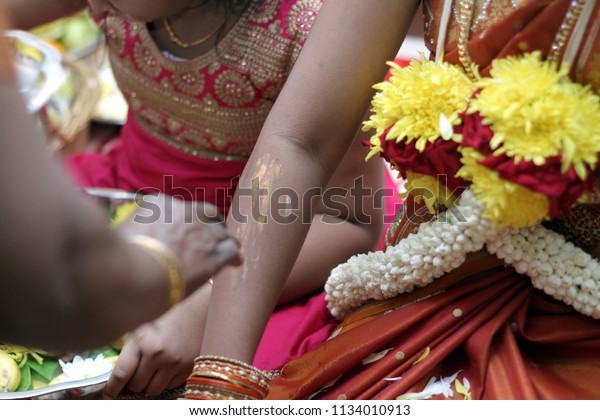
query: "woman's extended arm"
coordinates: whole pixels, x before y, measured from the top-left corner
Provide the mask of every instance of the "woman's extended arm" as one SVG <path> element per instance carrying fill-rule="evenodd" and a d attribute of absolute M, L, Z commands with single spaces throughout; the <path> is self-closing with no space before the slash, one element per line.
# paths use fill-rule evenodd
<path fill-rule="evenodd" d="M 384 167 L 380 159 L 372 159 L 365 163 L 365 156 L 369 149 L 362 144 L 369 139 L 372 133 L 360 130 L 323 192 L 321 203 L 315 200 L 316 212 L 305 241 L 277 303 L 285 303 L 322 289 L 332 268 L 344 262 L 352 255 L 374 250 L 381 237 L 384 221 L 385 196 Z M 309 198 L 314 193 L 309 189 L 304 196 Z"/>
<path fill-rule="evenodd" d="M 202 353 L 219 355 L 251 362 L 262 332 L 300 250 L 314 212 L 306 200 L 312 188 L 324 189 L 345 153 L 358 128 L 373 92 L 371 86 L 382 79 L 386 70 L 386 60 L 393 59 L 405 35 L 418 4 L 416 0 L 330 0 L 325 2 L 296 64 L 264 127 L 256 147 L 243 175 L 227 223 L 241 241 L 245 264 L 239 268 L 223 270 L 215 279 Z M 304 205 L 282 208 L 277 199 L 286 191 L 293 191 L 304 200 Z"/>

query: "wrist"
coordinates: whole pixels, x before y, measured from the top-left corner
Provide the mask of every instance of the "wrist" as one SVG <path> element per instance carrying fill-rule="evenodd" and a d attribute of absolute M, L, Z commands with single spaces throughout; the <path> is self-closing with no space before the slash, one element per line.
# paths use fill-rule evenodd
<path fill-rule="evenodd" d="M 258 369 L 251 365 L 238 360 L 217 356 L 199 356 L 194 361 L 194 368 L 187 380 L 185 399 L 222 399 L 261 400 L 266 398 L 270 387 L 270 378 L 267 373 Z"/>
<path fill-rule="evenodd" d="M 175 255 L 165 244 L 158 240 L 148 236 L 140 235 L 136 235 L 128 239 L 128 242 L 136 246 L 150 256 L 159 264 L 166 274 L 167 280 L 167 297 L 166 301 L 167 307 L 172 307 L 183 299 L 186 294 L 186 286 L 182 276 L 181 266 L 179 260 Z"/>

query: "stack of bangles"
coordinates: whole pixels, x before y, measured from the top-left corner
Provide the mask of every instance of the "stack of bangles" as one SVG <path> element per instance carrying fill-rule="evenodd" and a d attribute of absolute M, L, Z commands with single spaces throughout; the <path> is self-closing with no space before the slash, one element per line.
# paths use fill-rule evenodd
<path fill-rule="evenodd" d="M 269 392 L 270 377 L 266 373 L 244 362 L 217 356 L 199 356 L 194 361 L 194 368 L 187 380 L 185 395 L 185 399 L 204 400 L 263 400 Z"/>

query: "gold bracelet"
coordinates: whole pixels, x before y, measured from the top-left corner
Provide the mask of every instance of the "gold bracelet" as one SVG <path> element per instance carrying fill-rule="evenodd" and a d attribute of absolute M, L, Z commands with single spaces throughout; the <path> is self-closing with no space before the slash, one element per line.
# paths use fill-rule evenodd
<path fill-rule="evenodd" d="M 170 307 L 181 301 L 185 296 L 186 288 L 182 276 L 180 266 L 178 259 L 168 247 L 163 243 L 151 237 L 142 235 L 137 235 L 130 238 L 129 242 L 140 247 L 150 255 L 164 268 L 168 275 L 169 283 L 169 288 L 168 305 Z"/>

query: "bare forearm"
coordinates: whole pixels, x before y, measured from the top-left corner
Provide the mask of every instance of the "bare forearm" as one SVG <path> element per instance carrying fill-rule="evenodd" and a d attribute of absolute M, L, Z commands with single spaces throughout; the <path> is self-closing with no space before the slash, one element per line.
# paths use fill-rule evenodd
<path fill-rule="evenodd" d="M 280 296 L 278 303 L 285 303 L 322 289 L 325 282 L 331 270 L 339 264 L 345 262 L 353 255 L 373 250 L 378 240 L 381 230 L 378 226 L 362 225 L 321 214 L 316 215 L 298 258 Z"/>
<path fill-rule="evenodd" d="M 203 349 L 203 353 L 217 354 L 250 361 L 265 324 L 277 301 L 285 281 L 289 277 L 293 263 L 298 255 L 304 238 L 307 234 L 310 224 L 301 220 L 310 221 L 313 215 L 297 208 L 286 215 L 288 221 L 278 221 L 273 218 L 272 197 L 277 190 L 303 191 L 312 186 L 321 184 L 326 177 L 321 167 L 298 150 L 291 151 L 296 147 L 285 143 L 280 146 L 286 153 L 276 149 L 264 154 L 262 159 L 255 162 L 256 167 L 248 173 L 249 177 L 243 177 L 238 188 L 237 202 L 241 211 L 231 210 L 227 226 L 236 233 L 241 243 L 244 263 L 241 267 L 224 269 L 215 278 Z M 264 193 L 260 196 L 253 194 L 252 179 L 259 183 Z M 290 157 L 290 160 L 268 158 L 273 155 Z M 259 202 L 262 208 L 259 216 L 256 206 Z M 240 318 L 249 322 L 240 323 Z"/>
<path fill-rule="evenodd" d="M 260 197 L 260 190 L 254 190 L 253 195 L 258 202 L 271 200 L 271 195 L 283 187 L 296 192 L 301 198 L 310 188 L 324 188 L 344 155 L 361 121 L 372 95 L 371 86 L 383 78 L 386 68 L 386 61 L 394 57 L 412 19 L 418 1 L 379 0 L 366 2 L 362 0 L 329 0 L 323 7 L 290 77 L 269 117 L 241 180 L 240 187 L 252 190 L 252 179 L 266 180 L 261 186 L 267 191 L 267 198 Z M 207 322 L 203 353 L 220 355 L 251 361 L 263 329 L 295 262 L 308 231 L 308 223 L 302 223 L 302 216 L 313 218 L 304 205 L 298 219 L 290 223 L 260 223 L 251 218 L 244 224 L 229 218 L 229 226 L 239 232 L 245 263 L 240 269 L 223 271 L 216 279 Z M 243 202 L 238 197 L 231 208 L 252 209 L 252 200 Z M 363 32 L 356 28 L 369 28 Z"/>

